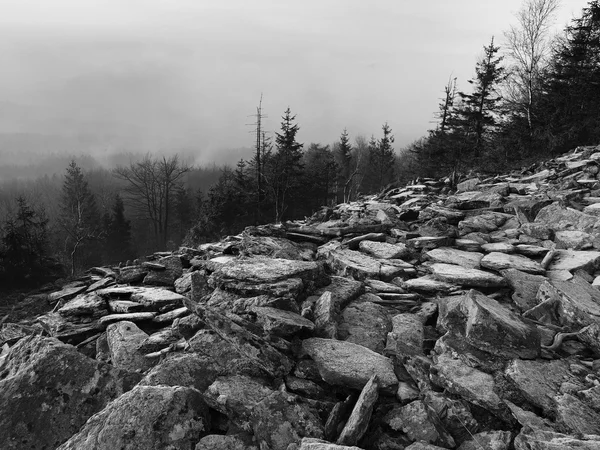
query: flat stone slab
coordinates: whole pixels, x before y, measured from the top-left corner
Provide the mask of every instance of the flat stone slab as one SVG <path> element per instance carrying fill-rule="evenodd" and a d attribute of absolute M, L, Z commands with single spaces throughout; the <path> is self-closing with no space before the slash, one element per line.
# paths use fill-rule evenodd
<path fill-rule="evenodd" d="M 308 331 L 312 331 L 315 327 L 314 323 L 298 314 L 288 311 L 284 311 L 276 308 L 268 307 L 254 307 L 250 310 L 257 315 L 257 320 L 263 327 L 266 333 L 273 334 L 284 337 L 287 337 L 304 330 Z"/>
<path fill-rule="evenodd" d="M 137 312 L 139 313 L 110 314 L 102 317 L 99 321 L 100 325 L 106 326 L 111 323 L 122 321 L 127 321 L 136 322 L 141 321 L 152 320 L 157 314 L 153 312 Z"/>
<path fill-rule="evenodd" d="M 431 276 L 422 277 L 410 279 L 402 282 L 402 287 L 409 291 L 414 291 L 426 294 L 447 293 L 459 289 L 459 286 L 438 280 Z"/>
<path fill-rule="evenodd" d="M 515 252 L 515 247 L 511 244 L 503 242 L 492 243 L 482 244 L 481 247 L 482 250 L 488 253 L 495 252 L 505 253 L 509 254 Z"/>
<path fill-rule="evenodd" d="M 513 269 L 509 269 L 501 271 L 502 276 L 506 279 L 509 285 L 513 290 L 512 300 L 523 312 L 537 305 L 538 301 L 536 298 L 538 290 L 542 283 L 548 280 L 543 276 L 530 274 Z"/>
<path fill-rule="evenodd" d="M 350 276 L 358 280 L 364 280 L 367 278 L 390 280 L 408 271 L 414 273 L 415 271 L 414 266 L 399 259 L 376 259 L 360 252 L 351 250 L 340 249 L 334 251 L 329 254 L 328 261 L 331 267 L 339 274 L 346 276 Z"/>
<path fill-rule="evenodd" d="M 362 301 L 362 297 L 351 303 L 341 312 L 338 329 L 338 339 L 355 343 L 368 348 L 378 353 L 382 353 L 386 343 L 387 332 L 391 331 L 392 325 L 386 308 L 370 301 Z"/>
<path fill-rule="evenodd" d="M 557 252 L 547 269 L 550 271 L 557 271 L 561 270 L 574 271 L 581 269 L 585 270 L 591 273 L 595 271 L 600 265 L 600 252 L 596 251 L 559 250 Z"/>
<path fill-rule="evenodd" d="M 99 317 L 108 314 L 106 300 L 94 293 L 81 294 L 69 301 L 57 311 L 59 314 L 65 317 L 73 317 L 84 316 Z"/>
<path fill-rule="evenodd" d="M 534 274 L 542 275 L 546 272 L 539 263 L 524 256 L 497 252 L 493 252 L 484 256 L 481 261 L 481 266 L 488 269 L 499 271 L 509 269 L 515 269 L 524 272 Z"/>
<path fill-rule="evenodd" d="M 467 269 L 457 265 L 440 263 L 436 263 L 431 266 L 434 277 L 441 281 L 453 284 L 469 287 L 502 287 L 506 285 L 504 278 L 478 269 Z"/>
<path fill-rule="evenodd" d="M 308 261 L 300 261 L 276 258 L 269 258 L 260 256 L 251 258 L 231 261 L 221 267 L 213 275 L 222 280 L 237 280 L 257 284 L 278 282 L 290 278 L 300 278 L 304 280 L 314 280 L 320 275 L 321 271 L 319 266 L 316 262 Z"/>
<path fill-rule="evenodd" d="M 167 289 L 152 287 L 122 286 L 118 286 L 99 290 L 95 292 L 102 297 L 115 299 L 128 300 L 139 303 L 145 306 L 146 308 L 154 311 L 166 307 L 170 307 L 174 308 L 183 306 L 183 299 L 186 298 L 182 295 Z"/>
<path fill-rule="evenodd" d="M 394 372 L 393 364 L 390 359 L 359 345 L 350 342 L 318 338 L 312 338 L 302 341 L 302 348 L 316 363 L 320 375 L 324 381 L 331 384 L 349 387 L 362 390 L 372 376 L 376 375 L 381 388 L 387 391 L 392 391 L 398 384 L 398 380 Z"/>
<path fill-rule="evenodd" d="M 483 256 L 483 253 L 465 251 L 446 247 L 431 250 L 425 253 L 428 259 L 434 262 L 439 263 L 455 264 L 466 268 L 473 269 L 479 268 L 481 260 Z"/>
<path fill-rule="evenodd" d="M 400 259 L 409 256 L 409 252 L 404 244 L 391 244 L 383 242 L 379 242 L 364 240 L 359 243 L 359 248 L 362 252 L 379 259 Z"/>

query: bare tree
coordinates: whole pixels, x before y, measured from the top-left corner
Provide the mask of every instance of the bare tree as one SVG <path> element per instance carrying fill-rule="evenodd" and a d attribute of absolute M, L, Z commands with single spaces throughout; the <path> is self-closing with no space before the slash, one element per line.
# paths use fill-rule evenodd
<path fill-rule="evenodd" d="M 180 184 L 185 173 L 189 172 L 191 168 L 186 164 L 180 162 L 177 154 L 170 157 L 155 158 L 147 154 L 141 161 L 131 162 L 128 167 L 117 167 L 114 171 L 114 176 L 127 182 L 125 193 L 129 202 L 139 216 L 148 219 L 152 224 L 157 245 L 165 249 L 169 235 L 170 217 L 173 199 L 177 188 Z"/>
<path fill-rule="evenodd" d="M 511 27 L 505 34 L 507 54 L 512 64 L 506 87 L 506 97 L 513 106 L 526 116 L 530 134 L 533 129 L 532 120 L 535 98 L 542 72 L 547 62 L 551 46 L 550 28 L 556 12 L 560 4 L 560 0 L 526 0 L 516 15 L 517 24 Z"/>

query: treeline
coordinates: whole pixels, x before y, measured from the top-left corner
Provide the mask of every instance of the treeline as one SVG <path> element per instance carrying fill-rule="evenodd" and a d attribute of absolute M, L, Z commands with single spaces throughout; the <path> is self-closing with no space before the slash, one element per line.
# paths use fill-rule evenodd
<path fill-rule="evenodd" d="M 507 32 L 503 49 L 492 38 L 475 67 L 475 76 L 469 81 L 470 91 L 459 90 L 457 79 L 449 79 L 436 116 L 438 125 L 425 136 L 396 154 L 392 129 L 387 123 L 372 137 L 351 136 L 345 129 L 331 145 L 299 142 L 300 126 L 289 107 L 283 114 L 279 129 L 271 136 L 261 127 L 262 109 L 258 107 L 254 150 L 233 167 L 192 167 L 176 155 L 170 157 L 147 155 L 117 165 L 113 170 L 99 167 L 83 170 L 77 160 L 69 162 L 62 175 L 46 176 L 32 181 L 5 183 L 0 190 L 0 283 L 29 283 L 62 269 L 65 276 L 97 264 L 124 264 L 138 255 L 216 240 L 225 235 L 239 233 L 245 226 L 303 218 L 329 204 L 352 201 L 362 194 L 369 194 L 420 177 L 438 177 L 475 170 L 485 172 L 517 167 L 580 145 L 600 143 L 600 4 L 592 0 L 559 38 L 551 37 L 548 29 L 559 0 L 526 0 L 517 17 L 518 23 Z"/>
<path fill-rule="evenodd" d="M 563 35 L 553 37 L 548 30 L 560 0 L 526 0 L 517 17 L 517 22 L 505 35 L 504 48 L 500 48 L 492 37 L 475 69 L 475 76 L 468 81 L 472 92 L 461 91 L 457 87 L 457 80 L 451 78 L 444 90 L 445 94 L 439 106 L 437 127 L 407 148 L 405 162 L 416 176 L 437 176 L 470 170 L 494 172 L 525 165 L 540 158 L 558 154 L 579 145 L 594 145 L 600 143 L 600 6 L 597 0 L 591 1 L 565 30 Z"/>

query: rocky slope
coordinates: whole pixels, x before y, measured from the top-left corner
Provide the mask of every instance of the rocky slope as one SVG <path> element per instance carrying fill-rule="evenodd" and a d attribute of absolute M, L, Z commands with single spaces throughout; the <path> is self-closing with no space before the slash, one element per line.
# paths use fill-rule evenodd
<path fill-rule="evenodd" d="M 32 321 L 4 322 L 0 331 L 0 449 L 270 449 L 274 450 L 397 449 L 600 449 L 600 185 L 598 181 L 600 149 L 581 148 L 526 172 L 487 179 L 467 179 L 452 192 L 443 180 L 428 180 L 356 202 L 325 209 L 306 221 L 248 228 L 241 235 L 173 253 L 160 253 L 125 268 L 91 268 L 90 275 L 55 292 L 26 299 L 29 305 L 46 301 L 55 308 Z"/>

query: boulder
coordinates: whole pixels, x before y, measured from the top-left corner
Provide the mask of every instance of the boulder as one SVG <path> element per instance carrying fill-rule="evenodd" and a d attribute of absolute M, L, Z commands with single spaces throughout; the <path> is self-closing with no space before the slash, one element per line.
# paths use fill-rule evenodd
<path fill-rule="evenodd" d="M 193 388 L 166 386 L 138 386 L 112 402 L 101 411 L 90 418 L 80 430 L 56 450 L 78 450 L 92 447 L 96 450 L 109 450 L 124 448 L 152 450 L 174 449 L 189 450 L 210 430 L 210 415 L 200 393 Z"/>
<path fill-rule="evenodd" d="M 302 348 L 316 363 L 321 378 L 328 383 L 361 390 L 373 375 L 377 375 L 378 381 L 381 388 L 387 391 L 394 390 L 398 383 L 391 360 L 365 347 L 349 342 L 318 338 L 312 338 L 302 341 Z"/>
<path fill-rule="evenodd" d="M 341 445 L 354 445 L 363 437 L 369 425 L 373 409 L 378 398 L 378 389 L 377 376 L 373 375 L 369 380 L 362 390 L 360 395 L 337 441 Z"/>
<path fill-rule="evenodd" d="M 257 316 L 257 320 L 263 327 L 266 333 L 284 337 L 289 337 L 301 331 L 312 331 L 315 327 L 314 323 L 298 314 L 291 312 L 269 307 L 253 307 L 249 309 Z"/>
<path fill-rule="evenodd" d="M 131 374 L 103 363 L 98 362 L 83 355 L 73 346 L 64 344 L 56 339 L 38 336 L 30 336 L 22 339 L 12 347 L 0 369 L 0 448 L 8 450 L 33 449 L 53 449 L 57 447 L 77 432 L 89 417 L 103 409 L 108 403 L 133 387 L 140 379 L 139 375 Z"/>
<path fill-rule="evenodd" d="M 338 328 L 338 339 L 346 341 L 356 343 L 372 350 L 378 353 L 382 353 L 384 349 L 386 341 L 387 333 L 391 331 L 392 325 L 385 308 L 369 301 L 363 301 L 359 298 L 351 303 L 342 311 Z"/>
<path fill-rule="evenodd" d="M 556 203 L 554 203 L 541 209 L 538 213 L 535 219 L 535 223 L 540 223 L 555 231 L 566 230 L 576 230 L 592 234 L 597 234 L 600 230 L 600 223 L 597 222 L 597 216 L 584 213 L 572 208 L 565 208 Z"/>
<path fill-rule="evenodd" d="M 383 242 L 377 242 L 365 240 L 360 242 L 359 247 L 360 251 L 378 259 L 401 259 L 409 256 L 409 252 L 404 244 L 396 244 L 396 245 Z"/>
<path fill-rule="evenodd" d="M 540 351 L 541 338 L 537 328 L 525 323 L 515 314 L 495 300 L 473 290 L 464 295 L 456 298 L 447 298 L 440 306 L 440 312 L 438 320 L 438 326 L 450 334 L 457 335 L 469 344 L 488 353 L 505 357 L 517 356 L 521 358 L 534 358 L 539 355 Z"/>
<path fill-rule="evenodd" d="M 133 372 L 143 372 L 152 367 L 153 361 L 145 357 L 140 350 L 141 346 L 148 337 L 148 334 L 139 329 L 133 322 L 125 321 L 120 321 L 107 326 L 107 340 L 112 364 L 117 367 Z"/>

